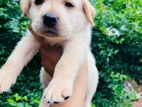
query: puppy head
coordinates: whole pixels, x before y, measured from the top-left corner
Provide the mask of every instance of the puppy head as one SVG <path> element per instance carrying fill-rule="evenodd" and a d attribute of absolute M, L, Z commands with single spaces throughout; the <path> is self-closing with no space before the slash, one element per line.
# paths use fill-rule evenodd
<path fill-rule="evenodd" d="M 35 32 L 39 34 L 43 35 L 47 37 L 59 37 L 68 38 L 76 33 L 82 32 L 83 31 L 87 28 L 90 27 L 91 24 L 93 24 L 93 18 L 95 14 L 95 10 L 94 9 L 91 5 L 88 0 L 21 0 L 21 6 L 23 13 L 31 19 L 32 23 L 32 27 Z"/>

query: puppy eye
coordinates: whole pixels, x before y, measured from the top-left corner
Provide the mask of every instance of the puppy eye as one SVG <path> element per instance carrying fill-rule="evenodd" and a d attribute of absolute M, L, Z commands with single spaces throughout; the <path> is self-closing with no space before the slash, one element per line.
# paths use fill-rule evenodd
<path fill-rule="evenodd" d="M 74 6 L 72 3 L 68 2 L 67 3 L 66 1 L 65 6 L 69 8 L 73 8 Z"/>
<path fill-rule="evenodd" d="M 37 5 L 41 5 L 44 1 L 45 0 L 35 0 L 35 4 Z"/>

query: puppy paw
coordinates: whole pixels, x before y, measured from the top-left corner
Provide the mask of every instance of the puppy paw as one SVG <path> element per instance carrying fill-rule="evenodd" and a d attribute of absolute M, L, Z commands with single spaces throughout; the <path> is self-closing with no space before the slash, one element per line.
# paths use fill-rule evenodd
<path fill-rule="evenodd" d="M 1 71 L 0 69 L 0 93 L 2 93 L 9 90 L 11 86 L 15 83 L 16 79 L 13 75 L 12 77 L 12 74 L 7 74 L 7 72 L 5 71 Z"/>
<path fill-rule="evenodd" d="M 72 82 L 60 80 L 58 81 L 57 79 L 55 82 L 53 79 L 45 90 L 44 95 L 44 97 L 47 103 L 52 104 L 54 103 L 55 104 L 61 103 L 68 99 L 72 94 L 73 85 Z"/>

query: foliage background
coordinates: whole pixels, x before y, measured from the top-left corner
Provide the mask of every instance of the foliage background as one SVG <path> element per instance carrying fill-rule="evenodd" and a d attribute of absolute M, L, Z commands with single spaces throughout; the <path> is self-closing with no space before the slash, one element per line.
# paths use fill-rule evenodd
<path fill-rule="evenodd" d="M 97 66 L 99 70 L 100 76 L 100 80 L 98 89 L 97 93 L 94 97 L 93 103 L 98 107 L 131 107 L 131 102 L 135 97 L 134 92 L 126 92 L 124 86 L 124 82 L 130 78 L 136 80 L 139 84 L 142 83 L 142 7 L 142 0 L 92 0 L 92 4 L 96 7 L 97 15 L 95 18 L 96 25 L 93 29 L 92 36 L 92 51 L 97 61 Z M 21 76 L 19 77 L 17 82 L 12 88 L 9 92 L 0 95 L 0 107 L 37 107 L 39 100 L 41 96 L 41 91 L 39 81 L 39 73 L 40 67 L 39 65 L 40 59 L 37 55 L 31 62 L 23 71 Z M 27 19 L 22 16 L 19 6 L 19 0 L 0 0 L 0 65 L 2 66 L 13 49 L 16 44 L 24 34 L 27 27 L 28 23 Z"/>

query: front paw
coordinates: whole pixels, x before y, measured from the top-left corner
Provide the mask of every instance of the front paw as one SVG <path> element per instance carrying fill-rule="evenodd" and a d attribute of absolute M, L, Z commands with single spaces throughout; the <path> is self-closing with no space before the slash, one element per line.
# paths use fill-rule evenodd
<path fill-rule="evenodd" d="M 44 97 L 47 103 L 51 104 L 55 103 L 53 104 L 57 104 L 63 102 L 69 98 L 72 94 L 73 86 L 72 82 L 65 80 L 66 81 L 60 80 L 52 80 L 48 86 L 45 90 L 44 95 Z"/>
<path fill-rule="evenodd" d="M 9 74 L 5 71 L 1 71 L 0 69 L 0 93 L 2 93 L 9 90 L 11 86 L 15 83 L 16 79 L 14 76 L 11 76 L 13 75 L 9 73 Z"/>

